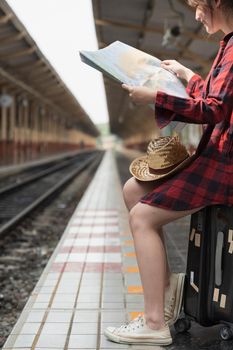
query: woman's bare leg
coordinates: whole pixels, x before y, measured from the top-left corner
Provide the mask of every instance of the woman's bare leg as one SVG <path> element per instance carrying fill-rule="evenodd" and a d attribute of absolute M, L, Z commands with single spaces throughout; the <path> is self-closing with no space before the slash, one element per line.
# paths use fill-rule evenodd
<path fill-rule="evenodd" d="M 158 182 L 154 181 L 146 182 L 138 181 L 133 177 L 132 176 L 125 184 L 123 188 L 123 195 L 126 206 L 127 207 L 129 211 L 136 205 L 145 194 L 151 191 L 155 188 L 158 183 Z M 161 238 L 166 256 L 166 270 L 165 283 L 165 287 L 169 286 L 170 274 L 170 269 L 168 261 L 164 236 L 164 232 L 161 226 L 159 229 L 158 227 L 158 232 Z"/>
<path fill-rule="evenodd" d="M 126 206 L 127 207 L 129 211 L 136 205 L 145 194 L 151 191 L 156 188 L 157 184 L 155 181 L 153 181 L 145 182 L 136 180 L 134 177 L 131 177 L 125 184 L 123 188 L 123 196 Z"/>
<path fill-rule="evenodd" d="M 191 214 L 200 209 L 200 208 L 187 211 L 173 211 L 167 210 L 141 203 L 137 203 L 130 211 L 130 224 L 134 240 L 135 249 L 144 293 L 145 317 L 148 326 L 153 329 L 159 329 L 165 326 L 164 315 L 164 298 L 166 265 L 166 256 L 164 246 L 160 234 L 162 226 L 180 218 Z"/>

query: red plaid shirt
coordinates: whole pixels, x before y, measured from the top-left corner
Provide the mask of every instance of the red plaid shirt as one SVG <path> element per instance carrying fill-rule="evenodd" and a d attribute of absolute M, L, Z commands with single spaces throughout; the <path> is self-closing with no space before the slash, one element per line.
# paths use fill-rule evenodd
<path fill-rule="evenodd" d="M 173 210 L 187 210 L 213 204 L 233 204 L 233 92 L 233 33 L 229 33 L 220 43 L 220 48 L 212 67 L 205 81 L 198 75 L 194 75 L 188 84 L 187 88 L 190 98 L 181 98 L 169 95 L 162 92 L 157 93 L 155 105 L 155 112 L 158 125 L 161 129 L 173 120 L 189 123 L 206 124 L 205 130 L 201 139 L 194 157 L 194 161 L 187 167 L 171 177 L 159 182 L 155 182 L 155 189 L 142 198 L 141 202 Z"/>

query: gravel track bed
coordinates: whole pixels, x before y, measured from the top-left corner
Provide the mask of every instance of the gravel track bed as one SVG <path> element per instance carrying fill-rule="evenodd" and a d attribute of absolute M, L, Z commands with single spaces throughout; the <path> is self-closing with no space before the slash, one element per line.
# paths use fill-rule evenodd
<path fill-rule="evenodd" d="M 93 176 L 94 173 L 93 168 L 90 174 L 87 170 L 63 190 L 52 202 L 51 198 L 47 204 L 42 206 L 37 209 L 19 225 L 0 240 L 0 349 L 1 349 L 18 318 L 31 293 L 56 246 L 71 216 Z"/>

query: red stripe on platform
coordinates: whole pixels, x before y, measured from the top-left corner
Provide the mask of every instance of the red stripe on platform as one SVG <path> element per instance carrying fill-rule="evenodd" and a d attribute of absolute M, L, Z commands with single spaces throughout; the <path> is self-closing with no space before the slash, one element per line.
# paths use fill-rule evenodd
<path fill-rule="evenodd" d="M 63 272 L 65 267 L 65 263 L 52 263 L 50 270 L 50 272 Z"/>
<path fill-rule="evenodd" d="M 104 246 L 89 246 L 88 249 L 88 253 L 93 253 L 104 252 Z"/>
<path fill-rule="evenodd" d="M 108 233 L 105 233 L 105 237 L 107 238 L 111 238 L 118 237 L 119 236 L 119 232 L 112 232 Z"/>
<path fill-rule="evenodd" d="M 72 234 L 72 236 L 68 235 L 67 238 L 104 238 L 102 237 L 111 238 L 118 237 L 119 235 L 119 233 L 117 232 L 111 232 L 109 233 L 80 233 Z"/>
<path fill-rule="evenodd" d="M 104 223 L 93 223 L 95 224 L 82 223 L 74 224 L 76 223 L 72 224 L 71 222 L 70 227 L 83 227 L 88 226 L 93 227 L 104 226 L 102 227 L 111 226 L 119 226 L 119 223 L 108 223 L 104 222 L 106 223 L 102 222 Z"/>
<path fill-rule="evenodd" d="M 72 248 L 71 252 L 74 253 L 86 253 L 88 249 L 88 246 L 82 246 L 78 247 L 72 247 Z"/>
<path fill-rule="evenodd" d="M 102 272 L 103 270 L 104 264 L 102 263 L 85 263 L 84 272 Z"/>
<path fill-rule="evenodd" d="M 105 252 L 109 253 L 120 252 L 121 252 L 121 247 L 119 246 L 105 246 Z"/>
<path fill-rule="evenodd" d="M 104 246 L 81 246 L 77 247 L 73 246 L 69 247 L 62 247 L 59 251 L 59 253 L 86 253 L 88 250 L 88 253 L 96 253 L 101 252 L 112 253 L 116 253 L 114 252 L 120 253 L 121 251 L 121 250 L 120 246 L 106 246 L 102 245 Z"/>
<path fill-rule="evenodd" d="M 122 270 L 122 264 L 120 263 L 86 263 L 84 268 L 84 272 L 104 272 L 102 271 L 111 272 L 121 272 Z"/>
<path fill-rule="evenodd" d="M 64 253 L 70 253 L 72 251 L 72 247 L 70 246 L 68 247 L 61 247 L 59 250 L 59 254 Z"/>
<path fill-rule="evenodd" d="M 120 263 L 105 263 L 104 266 L 104 270 L 107 272 L 121 272 L 122 270 L 122 264 Z"/>
<path fill-rule="evenodd" d="M 83 270 L 84 266 L 84 262 L 70 262 L 66 263 L 65 267 L 64 272 L 81 272 Z"/>

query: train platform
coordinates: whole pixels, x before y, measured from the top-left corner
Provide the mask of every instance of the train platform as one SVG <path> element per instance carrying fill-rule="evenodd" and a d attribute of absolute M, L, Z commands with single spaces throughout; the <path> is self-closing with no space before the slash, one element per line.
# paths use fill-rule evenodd
<path fill-rule="evenodd" d="M 155 346 L 131 346 L 118 344 L 108 341 L 103 334 L 103 330 L 110 325 L 116 326 L 135 317 L 143 311 L 143 301 L 142 288 L 136 260 L 132 237 L 128 223 L 128 213 L 123 201 L 122 190 L 114 153 L 109 150 L 105 155 L 92 181 L 73 214 L 56 249 L 50 259 L 42 275 L 34 289 L 21 315 L 4 345 L 3 350 L 46 350 L 95 349 L 116 350 L 129 348 L 146 349 L 161 349 Z M 188 242 L 186 238 L 189 225 L 189 217 L 167 226 L 167 243 L 169 259 L 171 267 L 174 272 L 185 271 L 186 255 Z M 202 327 L 194 326 L 189 333 L 184 335 L 178 334 L 172 329 L 174 344 L 166 348 L 173 349 L 220 349 L 215 326 L 208 332 Z"/>

